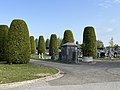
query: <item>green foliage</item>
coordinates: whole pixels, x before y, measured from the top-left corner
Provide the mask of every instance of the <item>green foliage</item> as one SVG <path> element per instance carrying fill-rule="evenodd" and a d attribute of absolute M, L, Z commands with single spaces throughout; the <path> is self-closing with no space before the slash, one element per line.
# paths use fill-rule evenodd
<path fill-rule="evenodd" d="M 115 44 L 114 47 L 114 49 L 118 51 L 120 46 L 117 44 Z"/>
<path fill-rule="evenodd" d="M 102 41 L 101 40 L 97 40 L 97 48 L 99 49 L 103 49 L 104 47 L 104 45 Z"/>
<path fill-rule="evenodd" d="M 109 42 L 109 47 L 112 48 L 114 47 L 114 40 L 112 36 Z"/>
<path fill-rule="evenodd" d="M 38 41 L 39 41 L 36 37 L 35 41 L 36 49 L 38 49 Z"/>
<path fill-rule="evenodd" d="M 8 34 L 8 29 L 9 29 L 7 25 L 0 25 L 0 61 L 5 61 L 6 60 L 6 56 L 4 55 L 6 55 L 5 50 L 6 50 L 6 46 L 7 40 L 6 42 Z"/>
<path fill-rule="evenodd" d="M 64 44 L 68 42 L 73 43 L 74 43 L 74 39 L 73 34 L 71 30 L 65 30 L 63 39 L 62 44 Z"/>
<path fill-rule="evenodd" d="M 61 48 L 62 44 L 62 39 L 59 37 L 57 38 L 58 42 L 58 47 Z"/>
<path fill-rule="evenodd" d="M 46 39 L 46 49 L 49 49 L 50 40 L 48 39 Z"/>
<path fill-rule="evenodd" d="M 96 58 L 97 54 L 97 49 L 96 40 L 96 36 L 95 31 L 93 27 L 85 27 L 83 35 L 83 56 L 93 56 L 91 57 Z"/>
<path fill-rule="evenodd" d="M 7 46 L 7 51 L 6 49 L 7 55 L 7 63 L 12 64 L 10 63 L 23 64 L 28 63 L 30 59 L 30 41 L 28 28 L 26 23 L 25 22 L 25 21 L 18 19 L 14 19 L 16 20 L 13 20 L 10 26 L 10 28 L 8 33 Z"/>
<path fill-rule="evenodd" d="M 36 47 L 34 39 L 34 36 L 30 36 L 31 49 L 31 54 L 35 54 L 36 52 Z"/>
<path fill-rule="evenodd" d="M 77 46 L 79 43 L 77 40 L 76 42 Z"/>
<path fill-rule="evenodd" d="M 53 49 L 56 56 L 57 54 L 58 56 L 58 45 L 57 38 L 56 34 L 52 34 L 50 38 L 49 53 L 50 57 L 52 54 Z"/>
<path fill-rule="evenodd" d="M 43 36 L 39 36 L 38 47 L 38 54 L 43 54 L 41 53 L 45 54 L 46 50 L 45 41 Z"/>

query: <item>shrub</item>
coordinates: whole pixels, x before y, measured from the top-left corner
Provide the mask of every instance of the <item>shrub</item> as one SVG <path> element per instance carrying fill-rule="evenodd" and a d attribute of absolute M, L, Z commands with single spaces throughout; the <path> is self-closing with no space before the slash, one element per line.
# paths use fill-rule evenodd
<path fill-rule="evenodd" d="M 30 58 L 30 41 L 28 28 L 26 23 L 25 22 L 25 21 L 18 19 L 16 19 L 12 21 L 10 27 L 8 34 L 7 45 L 7 63 L 11 63 L 10 64 L 14 63 L 19 64 L 24 64 L 29 62 Z"/>
<path fill-rule="evenodd" d="M 90 27 L 85 27 L 83 35 L 83 56 L 93 56 L 91 57 L 96 58 L 97 54 L 97 49 L 96 40 L 96 36 L 94 28 L 89 26 Z"/>
<path fill-rule="evenodd" d="M 34 39 L 34 36 L 30 36 L 31 49 L 31 54 L 35 54 L 36 52 L 36 47 Z"/>
<path fill-rule="evenodd" d="M 38 54 L 42 54 L 43 52 L 43 55 L 46 51 L 45 41 L 43 36 L 39 36 L 38 47 Z"/>
<path fill-rule="evenodd" d="M 0 61 L 5 61 L 6 60 L 6 56 L 4 55 L 6 55 L 5 51 L 6 49 L 6 41 L 8 34 L 8 29 L 9 29 L 7 25 L 0 25 Z"/>
<path fill-rule="evenodd" d="M 58 45 L 57 38 L 56 34 L 52 34 L 50 38 L 49 53 L 50 57 L 52 54 L 53 49 L 56 56 L 57 54 L 58 56 Z"/>
<path fill-rule="evenodd" d="M 65 30 L 63 39 L 62 44 L 64 44 L 68 42 L 73 43 L 74 43 L 74 39 L 73 34 L 71 30 Z"/>

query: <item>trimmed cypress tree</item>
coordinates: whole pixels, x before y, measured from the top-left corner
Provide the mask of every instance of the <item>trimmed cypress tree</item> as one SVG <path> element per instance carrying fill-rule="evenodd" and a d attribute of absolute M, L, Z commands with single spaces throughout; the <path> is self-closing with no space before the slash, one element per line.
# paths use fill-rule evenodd
<path fill-rule="evenodd" d="M 56 56 L 57 54 L 58 56 L 58 43 L 56 34 L 52 34 L 50 38 L 49 53 L 50 57 L 52 54 L 53 49 Z"/>
<path fill-rule="evenodd" d="M 63 39 L 62 44 L 69 43 L 67 42 L 74 43 L 74 39 L 73 34 L 71 30 L 65 30 Z"/>
<path fill-rule="evenodd" d="M 91 57 L 96 58 L 97 54 L 97 49 L 96 40 L 96 36 L 95 31 L 93 27 L 89 26 L 90 27 L 85 27 L 83 35 L 83 56 L 93 56 Z"/>
<path fill-rule="evenodd" d="M 43 36 L 39 36 L 38 47 L 38 54 L 43 54 L 41 53 L 45 54 L 46 50 L 45 41 Z"/>
<path fill-rule="evenodd" d="M 36 37 L 35 42 L 36 48 L 38 51 L 38 41 L 39 41 Z"/>
<path fill-rule="evenodd" d="M 50 40 L 48 39 L 46 39 L 46 49 L 49 49 Z"/>
<path fill-rule="evenodd" d="M 7 25 L 0 25 L 0 61 L 5 61 L 6 59 L 6 55 L 5 57 L 6 53 L 5 52 L 6 48 L 6 44 L 7 40 L 6 42 L 8 34 L 8 29 L 9 29 Z"/>
<path fill-rule="evenodd" d="M 30 36 L 31 49 L 31 54 L 35 54 L 36 52 L 36 47 L 34 39 L 34 36 Z"/>
<path fill-rule="evenodd" d="M 13 64 L 11 63 L 20 64 L 25 64 L 29 62 L 30 58 L 30 41 L 28 28 L 26 23 L 25 22 L 25 21 L 18 19 L 14 19 L 11 23 L 10 28 L 8 33 L 7 46 L 7 63 Z"/>

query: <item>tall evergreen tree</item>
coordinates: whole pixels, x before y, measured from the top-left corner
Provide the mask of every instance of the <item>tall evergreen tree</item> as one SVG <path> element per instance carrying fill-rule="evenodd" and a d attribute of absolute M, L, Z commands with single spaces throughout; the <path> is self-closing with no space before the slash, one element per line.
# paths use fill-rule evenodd
<path fill-rule="evenodd" d="M 67 42 L 71 43 L 74 43 L 74 38 L 73 34 L 71 30 L 65 30 L 63 39 L 62 44 L 69 43 Z"/>
<path fill-rule="evenodd" d="M 93 27 L 89 26 L 90 27 L 85 27 L 83 35 L 83 56 L 93 56 L 91 57 L 96 58 L 97 54 L 97 49 L 96 40 L 96 36 L 95 31 Z"/>
<path fill-rule="evenodd" d="M 7 40 L 6 42 L 8 34 L 8 29 L 9 29 L 7 25 L 0 25 L 0 61 L 5 61 L 6 60 L 6 56 L 4 55 L 6 55 L 5 50 L 6 50 L 6 46 Z"/>
<path fill-rule="evenodd" d="M 36 52 L 36 47 L 34 39 L 34 36 L 30 36 L 30 40 L 31 48 L 31 54 L 35 54 Z"/>
<path fill-rule="evenodd" d="M 36 48 L 38 51 L 38 41 L 39 41 L 36 37 L 35 42 Z"/>
<path fill-rule="evenodd" d="M 50 38 L 50 42 L 49 51 L 49 55 L 51 56 L 54 50 L 55 55 L 58 55 L 58 48 L 57 35 L 56 34 L 52 34 Z"/>
<path fill-rule="evenodd" d="M 46 39 L 46 49 L 49 49 L 50 40 L 48 39 Z"/>
<path fill-rule="evenodd" d="M 46 51 L 45 41 L 43 36 L 39 36 L 38 49 L 38 54 L 42 54 L 43 52 L 43 55 Z"/>
<path fill-rule="evenodd" d="M 23 64 L 28 63 L 30 59 L 30 41 L 28 28 L 26 23 L 25 22 L 25 21 L 18 19 L 14 19 L 16 20 L 13 20 L 10 26 L 9 32 L 8 32 L 7 47 L 7 63 L 8 63 L 12 64 L 10 63 Z"/>

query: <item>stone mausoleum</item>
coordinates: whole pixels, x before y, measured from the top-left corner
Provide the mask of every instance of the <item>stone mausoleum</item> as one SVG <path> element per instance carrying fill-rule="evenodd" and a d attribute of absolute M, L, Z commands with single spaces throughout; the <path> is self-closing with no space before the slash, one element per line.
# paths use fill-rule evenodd
<path fill-rule="evenodd" d="M 76 48 L 78 48 L 77 44 L 73 43 L 65 43 L 67 44 L 63 44 L 61 49 L 61 53 L 60 57 L 63 62 L 70 62 L 77 63 L 77 62 L 78 56 L 77 58 L 78 52 L 77 53 L 78 49 Z"/>

